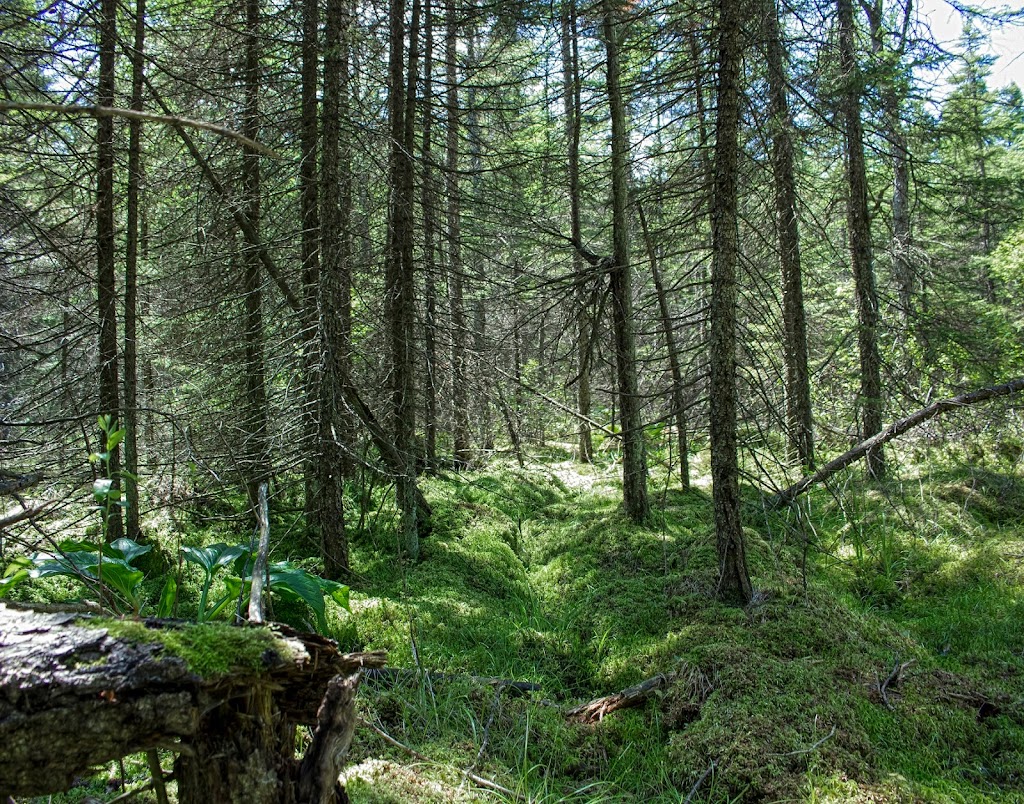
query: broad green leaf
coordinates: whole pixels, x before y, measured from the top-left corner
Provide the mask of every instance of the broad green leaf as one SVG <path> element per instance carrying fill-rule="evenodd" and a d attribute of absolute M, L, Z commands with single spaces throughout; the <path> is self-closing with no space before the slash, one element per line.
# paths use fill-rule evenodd
<path fill-rule="evenodd" d="M 243 556 L 247 557 L 252 554 L 248 545 L 241 544 L 226 548 L 217 559 L 215 565 L 217 567 L 227 566 Z"/>
<path fill-rule="evenodd" d="M 99 578 L 104 584 L 114 589 L 131 602 L 135 601 L 137 588 L 144 579 L 144 573 L 123 563 L 115 561 L 105 561 L 98 568 Z"/>
<path fill-rule="evenodd" d="M 30 559 L 24 556 L 18 556 L 10 563 L 5 571 L 4 576 L 0 581 L 0 598 L 4 597 L 9 591 L 19 584 L 31 577 L 30 570 L 32 563 Z"/>
<path fill-rule="evenodd" d="M 206 616 L 207 619 L 211 619 L 217 616 L 241 599 L 244 601 L 247 597 L 250 584 L 248 581 L 243 582 L 240 578 L 234 577 L 228 577 L 225 583 L 227 590 L 226 594 L 216 602 Z"/>
<path fill-rule="evenodd" d="M 165 583 L 161 593 L 157 608 L 157 617 L 163 618 L 167 618 L 172 616 L 177 597 L 177 583 L 174 575 L 169 575 Z"/>
<path fill-rule="evenodd" d="M 186 560 L 199 565 L 211 576 L 216 568 L 222 566 L 237 557 L 237 547 L 229 547 L 224 543 L 216 543 L 206 547 L 200 548 L 185 546 L 181 548 L 183 554 Z M 225 555 L 229 556 L 225 561 Z"/>
<path fill-rule="evenodd" d="M 126 434 L 126 430 L 124 427 L 113 432 L 109 432 L 107 436 L 106 449 L 108 452 L 112 452 L 123 440 Z"/>
<path fill-rule="evenodd" d="M 325 602 L 319 580 L 306 571 L 294 568 L 285 561 L 271 566 L 269 574 L 269 585 L 272 592 L 287 600 L 304 602 L 312 609 L 317 619 L 318 626 L 322 631 L 326 631 Z"/>
<path fill-rule="evenodd" d="M 117 551 L 124 560 L 130 564 L 138 557 L 151 551 L 153 545 L 141 545 L 135 541 L 126 537 L 123 537 L 111 542 L 110 547 Z"/>
<path fill-rule="evenodd" d="M 97 478 L 93 484 L 93 494 L 96 501 L 101 503 L 107 500 L 111 495 L 113 480 L 109 478 Z"/>
<path fill-rule="evenodd" d="M 324 593 L 336 603 L 347 611 L 351 611 L 350 606 L 350 588 L 346 585 L 330 580 L 320 578 L 318 581 Z"/>
<path fill-rule="evenodd" d="M 0 598 L 2 598 L 12 589 L 19 584 L 31 577 L 29 570 L 22 568 L 11 573 L 10 568 L 4 578 L 0 579 Z"/>

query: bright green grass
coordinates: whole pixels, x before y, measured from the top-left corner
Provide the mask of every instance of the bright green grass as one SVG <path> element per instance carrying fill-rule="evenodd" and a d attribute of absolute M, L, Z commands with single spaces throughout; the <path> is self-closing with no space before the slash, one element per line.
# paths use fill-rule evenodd
<path fill-rule="evenodd" d="M 620 514 L 617 466 L 582 467 L 567 461 L 523 470 L 508 464 L 423 481 L 435 512 L 435 534 L 422 544 L 422 562 L 406 566 L 395 559 L 392 514 L 380 490 L 373 491 L 374 511 L 353 541 L 352 618 L 330 613 L 344 647 L 389 650 L 391 667 L 423 667 L 449 675 L 447 679 L 414 680 L 388 688 L 367 682 L 359 697 L 360 715 L 430 760 L 422 763 L 361 728 L 353 746 L 352 800 L 358 804 L 413 801 L 656 802 L 810 801 L 1024 803 L 1024 483 L 998 455 L 979 470 L 923 450 L 883 487 L 868 486 L 855 471 L 809 493 L 795 509 L 767 514 L 756 489 L 744 488 L 744 520 L 757 599 L 747 610 L 724 606 L 713 599 L 717 574 L 710 495 L 704 483 L 684 494 L 655 476 L 655 512 L 648 527 L 634 527 Z M 615 712 L 592 726 L 568 721 L 567 708 L 661 673 L 678 673 L 677 684 L 639 709 Z M 524 697 L 500 696 L 473 676 L 538 682 L 543 689 Z M 276 524 L 292 560 L 307 559 L 294 516 Z M 462 772 L 470 768 L 514 792 L 512 798 L 468 784 Z M 887 689 L 888 707 L 879 689 L 897 664 L 907 667 Z"/>
<path fill-rule="evenodd" d="M 367 692 L 363 703 L 390 733 L 450 769 L 474 764 L 486 723 L 496 710 L 478 771 L 535 801 L 683 801 L 700 778 L 704 779 L 692 800 L 1018 801 L 1022 760 L 1022 583 L 1013 551 L 1024 552 L 1021 518 L 1014 507 L 987 499 L 985 489 L 1017 494 L 1013 481 L 989 476 L 975 509 L 953 493 L 972 478 L 952 471 L 876 491 L 853 482 L 839 504 L 825 489 L 811 493 L 800 521 L 791 512 L 764 515 L 749 492 L 748 547 L 759 603 L 744 611 L 713 601 L 716 572 L 710 499 L 704 491 L 669 491 L 649 528 L 632 527 L 619 512 L 613 472 L 562 465 L 557 475 L 501 468 L 429 484 L 445 529 L 425 545 L 423 563 L 396 571 L 393 562 L 355 551 L 366 581 L 355 585 L 360 639 L 368 647 L 386 647 L 396 666 L 413 666 L 413 635 L 421 665 L 446 672 L 536 681 L 545 689 L 532 699 L 502 700 L 470 681 Z M 571 704 L 610 693 L 661 672 L 682 672 L 708 681 L 710 696 L 680 688 L 639 710 L 616 712 L 594 727 L 568 723 L 563 712 Z M 897 662 L 911 662 L 884 704 L 877 689 Z M 368 736 L 359 756 L 402 757 Z M 1000 713 L 979 718 L 969 696 L 995 701 Z"/>

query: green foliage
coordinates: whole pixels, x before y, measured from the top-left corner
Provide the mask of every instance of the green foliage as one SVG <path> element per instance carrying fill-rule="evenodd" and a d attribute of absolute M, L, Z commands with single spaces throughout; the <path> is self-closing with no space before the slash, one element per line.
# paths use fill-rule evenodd
<path fill-rule="evenodd" d="M 144 573 L 132 566 L 132 562 L 149 551 L 151 546 L 144 546 L 126 538 L 120 538 L 109 544 L 66 540 L 60 543 L 54 552 L 38 551 L 27 557 L 17 557 L 6 569 L 4 578 L 0 582 L 0 597 L 4 596 L 17 585 L 24 581 L 58 576 L 70 578 L 83 584 L 103 602 L 117 612 L 138 615 L 145 602 L 143 586 Z"/>
<path fill-rule="evenodd" d="M 1024 576 L 1006 556 L 1024 545 L 1024 528 L 1016 500 L 1023 484 L 1003 472 L 983 472 L 926 459 L 920 477 L 905 477 L 883 489 L 850 478 L 842 495 L 815 488 L 798 508 L 766 515 L 752 505 L 746 509 L 748 546 L 758 589 L 755 604 L 743 611 L 713 601 L 716 573 L 710 500 L 703 491 L 665 493 L 660 528 L 634 528 L 621 516 L 611 471 L 559 465 L 556 475 L 500 469 L 431 482 L 432 501 L 449 526 L 425 545 L 424 561 L 397 574 L 384 558 L 358 547 L 353 559 L 364 579 L 353 592 L 353 607 L 363 646 L 389 649 L 393 667 L 424 667 L 459 675 L 460 680 L 414 680 L 390 689 L 367 688 L 366 706 L 386 731 L 437 761 L 436 783 L 473 762 L 492 712 L 481 772 L 533 801 L 681 801 L 701 779 L 692 801 L 853 800 L 1014 801 L 1024 726 L 1015 679 L 1024 674 L 1019 601 Z M 565 708 L 669 671 L 680 679 L 666 694 L 637 710 L 615 712 L 591 727 L 565 721 Z M 409 785 L 402 757 L 371 736 L 359 750 L 374 771 L 371 793 L 384 801 Z M 496 699 L 467 677 L 495 676 L 541 683 L 540 697 L 564 701 L 562 707 L 537 706 L 535 699 Z M 1001 713 L 979 719 L 974 701 L 989 700 Z M 886 688 L 887 706 L 880 689 L 897 662 L 907 669 Z"/>

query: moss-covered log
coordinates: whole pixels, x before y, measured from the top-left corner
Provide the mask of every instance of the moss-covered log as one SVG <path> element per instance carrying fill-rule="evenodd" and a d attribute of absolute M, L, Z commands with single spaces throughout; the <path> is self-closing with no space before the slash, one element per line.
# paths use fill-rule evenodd
<path fill-rule="evenodd" d="M 180 804 L 334 803 L 346 800 L 342 788 L 324 782 L 336 778 L 353 729 L 352 702 L 362 666 L 381 667 L 383 654 L 341 654 L 330 640 L 284 628 L 236 628 L 225 625 L 107 620 L 76 613 L 37 612 L 0 604 L 0 758 L 0 802 L 8 796 L 42 795 L 70 788 L 75 778 L 99 763 L 152 748 L 168 748 L 180 754 L 176 766 Z M 310 755 L 304 763 L 294 757 L 294 733 L 297 724 L 318 725 Z"/>

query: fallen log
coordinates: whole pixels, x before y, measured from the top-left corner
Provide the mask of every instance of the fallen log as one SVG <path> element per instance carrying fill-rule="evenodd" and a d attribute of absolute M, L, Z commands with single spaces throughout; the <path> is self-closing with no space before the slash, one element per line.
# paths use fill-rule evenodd
<path fill-rule="evenodd" d="M 0 802 L 11 796 L 37 796 L 69 789 L 76 778 L 97 765 L 129 754 L 163 747 L 179 754 L 174 766 L 180 804 L 340 804 L 348 799 L 336 781 L 355 725 L 354 698 L 362 667 L 381 667 L 383 653 L 341 654 L 331 640 L 280 626 L 239 628 L 226 625 L 102 619 L 85 614 L 27 611 L 0 604 L 0 758 Z M 294 731 L 299 724 L 316 725 L 312 747 L 303 760 L 294 758 Z"/>
<path fill-rule="evenodd" d="M 861 442 L 854 447 L 775 495 L 769 502 L 769 508 L 778 508 L 790 503 L 814 485 L 822 482 L 891 440 L 941 414 L 967 406 L 1024 390 L 1024 376 L 1000 385 L 981 389 L 951 398 L 937 401 L 890 425 L 881 432 Z"/>

